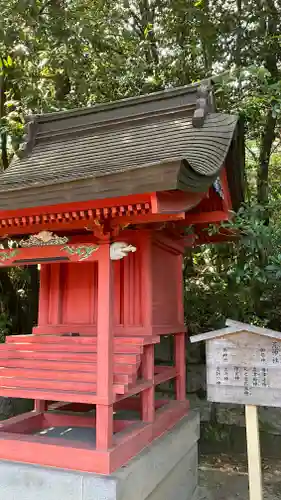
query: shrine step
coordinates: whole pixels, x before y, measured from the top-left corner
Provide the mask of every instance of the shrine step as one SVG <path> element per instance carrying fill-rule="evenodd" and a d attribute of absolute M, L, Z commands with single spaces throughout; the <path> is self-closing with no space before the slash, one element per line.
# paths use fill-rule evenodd
<path fill-rule="evenodd" d="M 76 403 L 95 404 L 99 402 L 99 398 L 95 392 L 92 393 L 70 391 L 60 391 L 56 389 L 54 384 L 53 389 L 49 390 L 45 389 L 31 389 L 19 387 L 0 387 L 0 396 L 7 397 L 39 400 L 50 401 L 59 401 L 63 402 Z"/>
<path fill-rule="evenodd" d="M 22 342 L 21 341 L 17 342 L 14 341 L 9 343 L 5 344 L 5 348 L 11 351 L 15 349 L 22 350 L 29 350 L 41 352 L 53 352 L 93 353 L 97 353 L 97 344 L 92 342 L 87 344 L 83 343 L 68 343 L 64 342 L 56 343 L 43 342 L 45 343 L 29 342 L 28 341 Z M 113 349 L 114 353 L 119 354 L 142 354 L 143 350 L 143 346 L 136 344 L 124 344 L 120 342 L 114 342 Z M 0 344 L 0 350 L 2 347 Z"/>
<path fill-rule="evenodd" d="M 0 346 L 0 395 L 3 396 L 71 402 L 90 403 L 94 405 L 99 399 L 97 395 L 97 362 L 98 358 L 96 337 L 53 335 L 21 335 L 8 337 L 6 343 Z M 113 342 L 113 394 L 117 397 L 123 396 L 135 389 L 138 379 L 138 372 L 144 347 L 149 344 L 159 343 L 159 337 L 114 337 Z"/>
<path fill-rule="evenodd" d="M 6 344 L 15 343 L 20 343 L 24 342 L 40 344 L 44 343 L 57 344 L 64 343 L 62 344 L 97 345 L 97 336 L 71 336 L 60 334 L 61 335 L 45 334 L 47 335 L 39 334 L 34 335 L 14 335 L 6 337 Z M 130 344 L 134 345 L 143 346 L 160 342 L 160 336 L 115 336 L 113 340 L 114 344 L 130 345 Z"/>
<path fill-rule="evenodd" d="M 72 362 L 62 361 L 52 360 L 54 361 L 30 359 L 11 358 L 7 359 L 0 359 L 0 366 L 3 367 L 31 369 L 33 370 L 38 369 L 48 370 L 71 371 L 73 370 L 74 366 Z M 130 364 L 120 363 L 114 363 L 113 368 L 114 374 L 126 374 L 133 375 L 136 371 L 138 369 L 139 363 Z M 79 372 L 90 372 L 96 373 L 97 369 L 97 363 L 75 362 L 75 370 Z"/>
<path fill-rule="evenodd" d="M 58 369 L 56 370 L 41 369 L 27 368 L 23 368 L 13 367 L 11 368 L 0 366 L 0 377 L 2 376 L 11 378 L 14 377 L 19 378 L 52 380 L 81 382 L 96 383 L 97 376 L 96 371 L 78 371 L 76 365 L 74 366 L 75 372 L 72 365 L 72 370 L 66 370 L 62 371 Z M 113 374 L 114 384 L 123 384 L 128 385 L 136 382 L 136 377 L 132 374 Z"/>
<path fill-rule="evenodd" d="M 18 389 L 26 388 L 36 390 L 42 390 L 46 389 L 58 391 L 70 391 L 88 393 L 95 393 L 97 388 L 96 382 L 88 383 L 90 382 L 79 382 L 71 380 L 69 381 L 63 381 L 54 379 L 52 380 L 19 377 L 10 376 L 6 376 L 0 375 L 0 385 L 1 389 L 5 388 Z M 128 386 L 123 384 L 113 384 L 113 392 L 116 394 L 124 394 L 128 390 Z"/>
<path fill-rule="evenodd" d="M 4 344 L 0 346 L 0 365 L 2 359 L 38 359 L 50 361 L 54 361 L 61 360 L 79 362 L 90 362 L 94 363 L 97 362 L 97 353 L 79 352 L 71 352 L 43 351 L 38 351 L 34 350 L 29 347 L 26 348 Z M 140 363 L 140 354 L 120 354 L 114 353 L 113 358 L 114 363 L 136 364 Z"/>

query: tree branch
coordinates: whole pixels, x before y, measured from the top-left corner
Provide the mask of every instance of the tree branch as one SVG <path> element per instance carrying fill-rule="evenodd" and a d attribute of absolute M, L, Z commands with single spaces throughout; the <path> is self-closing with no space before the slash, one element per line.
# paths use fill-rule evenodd
<path fill-rule="evenodd" d="M 281 144 L 281 140 L 280 140 L 274 145 L 273 146 L 271 151 L 271 155 L 275 153 L 275 151 L 277 151 Z"/>
<path fill-rule="evenodd" d="M 270 158 L 275 137 L 275 131 L 277 120 L 277 118 L 273 116 L 271 106 L 270 106 L 267 113 L 265 124 L 261 137 L 261 145 L 259 161 L 259 168 L 257 178 L 258 198 L 258 202 L 262 204 L 267 203 L 269 195 L 268 182 Z M 264 17 L 266 24 L 264 36 L 265 40 L 265 49 L 264 56 L 265 66 L 271 76 L 273 82 L 277 82 L 279 78 L 278 59 L 278 51 L 280 51 L 279 46 L 275 47 L 276 43 L 274 38 L 278 30 L 278 13 L 273 0 L 264 0 L 263 5 L 264 13 Z"/>
<path fill-rule="evenodd" d="M 256 163 L 258 163 L 258 157 L 250 147 L 246 144 L 245 146 L 246 150 L 250 153 Z"/>
<path fill-rule="evenodd" d="M 4 73 L 4 64 L 2 60 L 2 73 L 0 76 L 0 123 L 2 126 L 2 121 L 5 116 L 6 86 L 6 77 Z M 4 129 L 0 134 L 1 148 L 1 157 L 2 169 L 4 170 L 8 168 L 9 164 L 7 149 L 7 133 Z"/>
<path fill-rule="evenodd" d="M 275 130 L 277 118 L 272 115 L 272 109 L 270 108 L 267 113 L 266 122 L 263 133 L 261 139 L 261 145 L 259 161 L 259 168 L 257 177 L 258 199 L 259 203 L 263 204 L 268 202 L 268 184 L 269 166 L 272 147 L 275 137 Z"/>

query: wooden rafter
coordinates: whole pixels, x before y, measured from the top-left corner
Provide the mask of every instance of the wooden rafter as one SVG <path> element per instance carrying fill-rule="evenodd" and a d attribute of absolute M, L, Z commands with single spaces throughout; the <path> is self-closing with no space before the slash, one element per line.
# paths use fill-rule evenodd
<path fill-rule="evenodd" d="M 40 215 L 28 215 L 0 218 L 0 234 L 5 235 L 30 233 L 39 231 L 43 228 L 47 228 L 53 230 L 63 230 L 86 229 L 90 231 L 97 226 L 97 221 L 106 220 L 110 218 L 133 217 L 139 215 L 143 216 L 150 212 L 150 203 L 138 203 L 130 205 L 122 205 L 109 207 L 80 210 L 73 210 L 48 213 L 44 213 Z"/>

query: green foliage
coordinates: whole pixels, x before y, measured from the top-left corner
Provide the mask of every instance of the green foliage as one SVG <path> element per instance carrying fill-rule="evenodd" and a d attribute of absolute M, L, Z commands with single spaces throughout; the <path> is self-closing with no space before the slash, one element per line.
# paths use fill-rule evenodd
<path fill-rule="evenodd" d="M 230 243 L 203 247 L 194 254 L 192 268 L 187 266 L 185 276 L 186 304 L 186 312 L 187 320 L 193 333 L 203 330 L 222 327 L 227 317 L 266 326 L 281 330 L 281 315 L 279 308 L 281 297 L 281 228 L 279 216 L 280 208 L 280 202 L 272 202 L 268 207 L 257 205 L 242 207 L 234 219 L 223 227 L 227 227 L 238 234 L 237 241 Z"/>
<path fill-rule="evenodd" d="M 25 115 L 89 105 L 197 81 L 208 76 L 215 75 L 217 103 L 221 110 L 239 113 L 244 117 L 247 143 L 247 205 L 238 214 L 231 226 L 242 237 L 235 243 L 200 248 L 186 257 L 185 278 L 187 320 L 193 331 L 222 325 L 226 316 L 280 326 L 279 314 L 281 295 L 279 281 L 281 260 L 280 255 L 280 172 L 281 81 L 280 74 L 281 52 L 280 34 L 281 26 L 281 5 L 273 0 L 111 0 L 2 0 L 0 23 L 0 166 L 5 170 L 21 141 Z M 4 324 L 6 313 L 14 328 L 19 328 L 30 313 L 28 306 L 32 284 L 28 273 L 11 272 L 2 276 L 2 291 L 1 298 Z"/>
<path fill-rule="evenodd" d="M 3 343 L 5 340 L 6 334 L 7 336 L 10 332 L 12 324 L 11 320 L 7 312 L 3 312 L 1 313 L 0 314 L 0 343 Z"/>
<path fill-rule="evenodd" d="M 229 427 L 222 424 L 210 422 L 210 423 L 204 425 L 202 429 L 202 439 L 206 441 L 215 443 L 219 443 L 223 442 L 229 446 L 231 443 L 231 431 Z"/>

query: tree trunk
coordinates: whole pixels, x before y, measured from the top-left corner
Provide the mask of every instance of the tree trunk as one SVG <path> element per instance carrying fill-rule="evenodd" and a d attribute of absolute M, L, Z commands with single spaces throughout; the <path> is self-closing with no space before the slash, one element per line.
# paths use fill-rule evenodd
<path fill-rule="evenodd" d="M 272 116 L 272 111 L 273 110 L 269 109 L 267 115 L 266 122 L 261 139 L 260 153 L 259 162 L 259 166 L 257 176 L 257 195 L 258 203 L 263 204 L 267 204 L 269 197 L 269 188 L 268 184 L 269 172 L 269 166 L 272 147 L 275 137 L 276 118 Z"/>
<path fill-rule="evenodd" d="M 124 6 L 128 9 L 128 15 L 134 19 L 134 29 L 135 33 L 142 41 L 146 41 L 145 52 L 145 57 L 147 65 L 147 75 L 154 75 L 159 63 L 159 56 L 154 27 L 155 23 L 155 18 L 156 2 L 150 2 L 150 0 L 138 0 L 137 4 L 137 8 L 133 8 L 128 0 L 124 2 Z"/>
<path fill-rule="evenodd" d="M 275 83 L 279 81 L 280 74 L 279 73 L 278 65 L 281 54 L 279 40 L 276 34 L 278 31 L 278 13 L 273 0 L 263 0 L 263 4 L 260 4 L 262 9 L 261 13 L 262 25 L 264 28 L 263 36 L 265 41 L 263 54 L 265 66 L 271 76 L 271 83 Z M 268 184 L 270 159 L 272 148 L 275 138 L 275 131 L 277 120 L 273 115 L 271 106 L 268 110 L 264 128 L 261 137 L 261 141 L 259 161 L 259 167 L 257 177 L 257 182 L 258 202 L 262 204 L 267 204 L 269 197 L 269 193 Z"/>
<path fill-rule="evenodd" d="M 242 55 L 243 39 L 242 16 L 242 0 L 236 0 L 236 14 L 237 18 L 236 25 L 237 23 L 236 32 L 236 42 L 234 58 L 235 58 L 235 63 L 238 79 L 238 89 L 237 89 L 239 97 L 241 98 L 242 90 L 241 72 L 243 64 L 242 63 Z"/>
<path fill-rule="evenodd" d="M 142 30 L 143 37 L 149 41 L 148 49 L 146 51 L 146 58 L 147 62 L 151 69 L 157 67 L 159 63 L 159 57 L 157 45 L 155 37 L 154 27 L 155 19 L 155 5 L 150 4 L 149 0 L 139 0 L 140 18 L 140 22 Z"/>
<path fill-rule="evenodd" d="M 2 68 L 3 73 L 0 76 L 0 123 L 1 129 L 3 126 L 3 119 L 5 116 L 5 107 L 6 93 L 5 95 L 6 89 L 6 77 L 4 73 L 4 69 Z M 1 164 L 2 170 L 4 170 L 8 168 L 9 163 L 8 159 L 7 146 L 7 132 L 5 131 L 1 131 L 0 135 L 1 149 Z"/>
<path fill-rule="evenodd" d="M 204 61 L 205 76 L 210 76 L 212 73 L 213 59 L 212 48 L 212 44 L 210 41 L 208 34 L 208 29 L 211 22 L 211 18 L 209 6 L 209 0 L 205 0 L 203 7 L 204 17 L 201 25 L 200 34 L 203 55 Z"/>

